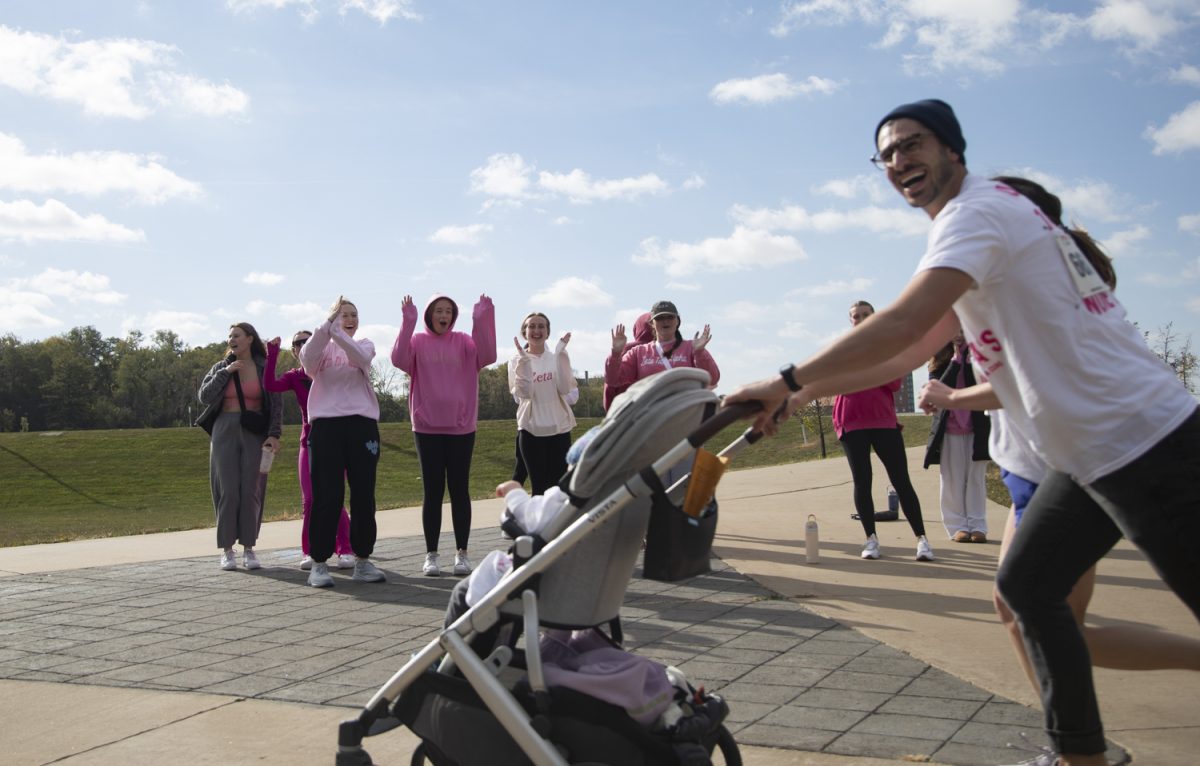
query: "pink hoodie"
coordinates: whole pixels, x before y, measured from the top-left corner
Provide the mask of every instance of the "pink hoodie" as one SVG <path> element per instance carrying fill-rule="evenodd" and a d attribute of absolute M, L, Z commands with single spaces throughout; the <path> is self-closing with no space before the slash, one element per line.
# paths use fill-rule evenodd
<path fill-rule="evenodd" d="M 605 363 L 605 381 L 603 389 L 603 405 L 606 413 L 609 409 L 615 397 L 626 390 L 628 386 L 617 386 L 616 382 L 619 376 L 620 358 L 610 354 Z M 635 345 L 639 345 L 653 341 L 655 337 L 650 312 L 645 312 L 638 317 L 634 324 L 633 343 L 626 345 L 625 351 Z"/>
<path fill-rule="evenodd" d="M 458 435 L 476 431 L 478 412 L 478 374 L 481 369 L 495 362 L 497 357 L 494 308 L 491 298 L 483 297 L 474 305 L 471 335 L 453 330 L 459 315 L 458 305 L 445 294 L 435 294 L 429 299 L 424 312 L 425 331 L 414 335 L 417 319 L 416 304 L 405 305 L 402 325 L 391 354 L 392 364 L 410 376 L 409 407 L 413 431 L 420 433 Z M 442 298 L 449 300 L 453 307 L 453 320 L 444 334 L 435 334 L 429 321 L 433 303 Z"/>

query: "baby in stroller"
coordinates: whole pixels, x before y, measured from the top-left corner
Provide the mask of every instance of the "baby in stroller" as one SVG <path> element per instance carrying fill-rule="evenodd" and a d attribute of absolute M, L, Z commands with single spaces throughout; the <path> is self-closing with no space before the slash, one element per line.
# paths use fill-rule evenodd
<path fill-rule="evenodd" d="M 581 439 L 570 459 L 574 464 L 557 487 L 532 498 L 508 482 L 497 488 L 507 503 L 501 521 L 513 539 L 512 549 L 489 556 L 471 577 L 456 584 L 447 612 L 446 629 L 407 663 L 371 699 L 357 719 L 344 721 L 339 729 L 338 766 L 371 764 L 361 741 L 402 723 L 423 740 L 411 763 L 456 766 L 533 763 L 542 766 L 579 764 L 707 766 L 718 747 L 726 764 L 741 764 L 736 742 L 721 722 L 728 711 L 723 698 L 693 689 L 681 673 L 624 651 L 619 613 L 645 537 L 653 498 L 663 492 L 661 477 L 740 415 L 724 410 L 714 415 L 718 402 L 705 371 L 679 367 L 638 382 L 620 398 L 602 424 Z"/>

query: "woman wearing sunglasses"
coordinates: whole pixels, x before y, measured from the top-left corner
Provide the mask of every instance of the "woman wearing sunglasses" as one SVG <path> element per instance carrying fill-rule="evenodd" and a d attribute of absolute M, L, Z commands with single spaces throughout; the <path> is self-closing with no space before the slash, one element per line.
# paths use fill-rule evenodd
<path fill-rule="evenodd" d="M 295 394 L 302 418 L 302 428 L 297 467 L 302 499 L 303 517 L 301 543 L 303 558 L 300 565 L 301 570 L 310 570 L 312 565 L 309 542 L 309 530 L 312 502 L 312 490 L 308 449 L 310 426 L 308 415 L 308 399 L 312 380 L 301 367 L 292 368 L 277 378 L 276 367 L 282 338 L 276 337 L 268 342 L 266 364 L 264 374 L 264 385 L 267 391 L 277 393 L 291 392 Z M 355 559 L 350 541 L 350 520 L 346 509 L 341 507 L 335 543 L 335 562 L 339 569 L 354 567 Z M 291 346 L 292 356 L 298 359 L 301 348 L 313 334 L 307 330 L 300 330 L 293 335 Z"/>

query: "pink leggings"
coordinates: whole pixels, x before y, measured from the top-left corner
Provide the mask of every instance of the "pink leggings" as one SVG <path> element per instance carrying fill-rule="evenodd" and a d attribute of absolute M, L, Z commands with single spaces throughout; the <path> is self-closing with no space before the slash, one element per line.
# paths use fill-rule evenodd
<path fill-rule="evenodd" d="M 308 448 L 305 440 L 301 445 L 299 452 L 298 465 L 298 471 L 302 497 L 303 517 L 301 546 L 303 553 L 306 557 L 310 553 L 309 540 L 309 528 L 312 505 L 312 490 L 309 463 Z M 338 526 L 335 542 L 335 555 L 353 555 L 350 539 L 350 518 L 344 506 L 340 511 Z"/>

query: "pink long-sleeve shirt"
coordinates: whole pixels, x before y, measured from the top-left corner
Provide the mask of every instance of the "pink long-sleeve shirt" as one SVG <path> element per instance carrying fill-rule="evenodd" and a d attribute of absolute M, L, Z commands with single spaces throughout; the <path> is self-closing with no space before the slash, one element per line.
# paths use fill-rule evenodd
<path fill-rule="evenodd" d="M 898 424 L 895 407 L 894 392 L 900 390 L 902 379 L 896 379 L 890 383 L 850 394 L 836 396 L 833 409 L 833 422 L 836 435 L 839 439 L 848 431 L 871 429 L 897 428 Z"/>

